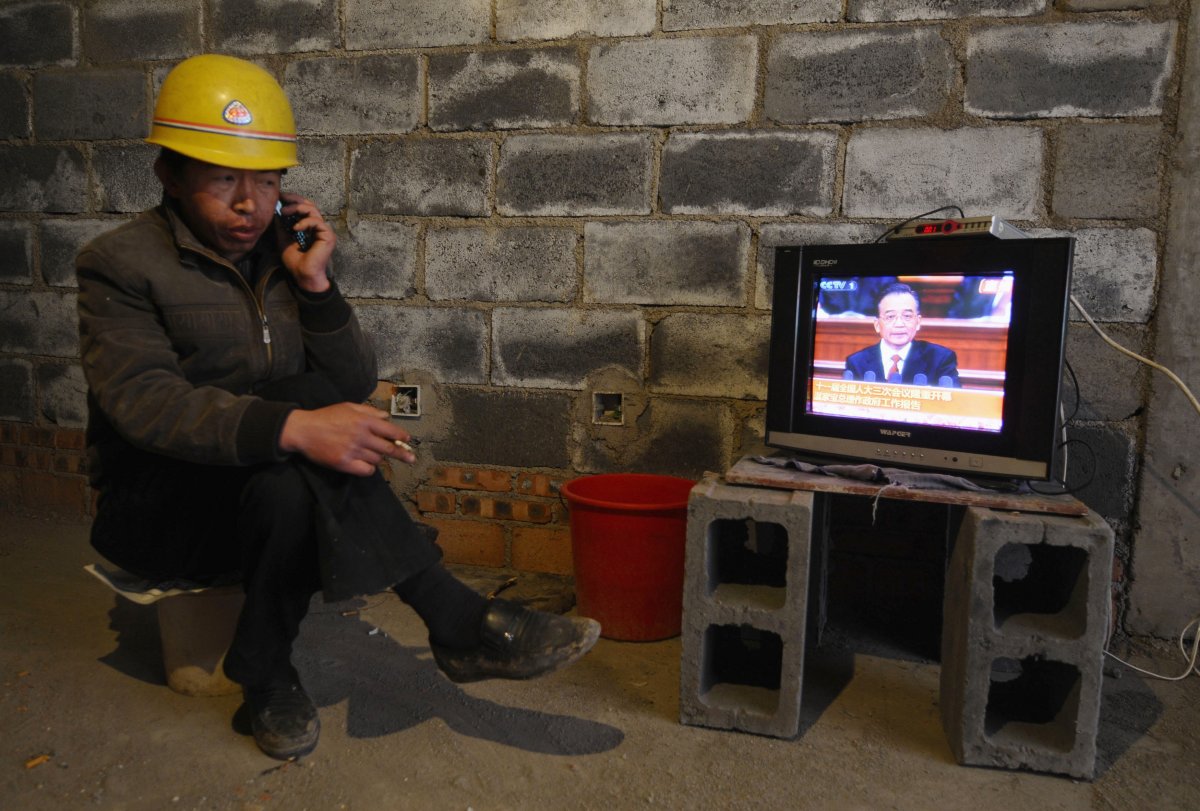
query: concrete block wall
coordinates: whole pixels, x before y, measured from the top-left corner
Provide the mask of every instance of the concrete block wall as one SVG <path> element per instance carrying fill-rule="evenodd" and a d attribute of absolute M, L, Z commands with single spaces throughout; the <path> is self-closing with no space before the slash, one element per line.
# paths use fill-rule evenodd
<path fill-rule="evenodd" d="M 257 60 L 279 78 L 295 102 L 303 166 L 288 173 L 288 185 L 315 198 L 340 229 L 337 275 L 379 344 L 384 382 L 421 384 L 430 404 L 412 428 L 426 440 L 418 469 L 393 470 L 397 488 L 410 496 L 445 465 L 565 478 L 616 469 L 698 476 L 760 449 L 773 246 L 803 240 L 871 240 L 895 221 L 953 202 L 972 214 L 996 213 L 1038 234 L 1072 233 L 1079 241 L 1075 294 L 1114 333 L 1148 348 L 1159 328 L 1157 295 L 1171 211 L 1170 180 L 1187 52 L 1182 39 L 1191 5 L 1187 0 L 973 0 L 951 4 L 929 0 L 754 0 L 737 4 L 704 0 L 238 0 L 17 0 L 0 6 L 0 242 L 6 249 L 0 272 L 0 500 L 29 509 L 59 509 L 23 482 L 54 474 L 36 437 L 82 430 L 84 392 L 77 371 L 71 253 L 92 234 L 125 221 L 159 200 L 144 137 L 157 85 L 177 60 L 206 50 Z M 1095 442 L 1096 468 L 1123 473 L 1087 485 L 1086 453 L 1076 453 L 1070 479 L 1117 530 L 1122 561 L 1131 554 L 1149 380 L 1075 322 L 1069 347 L 1081 401 L 1076 420 Z M 622 425 L 594 423 L 596 391 L 622 394 Z M 502 523 L 505 565 L 514 563 L 516 532 L 544 528 L 515 518 Z M 88 504 L 82 472 L 57 484 Z"/>

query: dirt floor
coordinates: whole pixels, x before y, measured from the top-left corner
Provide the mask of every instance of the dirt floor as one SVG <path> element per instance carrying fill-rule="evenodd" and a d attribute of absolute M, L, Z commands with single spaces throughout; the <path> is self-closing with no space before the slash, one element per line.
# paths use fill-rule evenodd
<path fill-rule="evenodd" d="M 680 725 L 678 708 L 680 641 L 633 643 L 604 640 L 578 665 L 533 683 L 487 682 L 459 687 L 444 679 L 431 661 L 419 620 L 394 597 L 380 595 L 336 605 L 316 604 L 302 631 L 298 666 L 320 709 L 323 736 L 315 753 L 285 765 L 263 756 L 243 730 L 239 697 L 191 698 L 173 693 L 164 682 L 154 611 L 119 598 L 81 570 L 96 559 L 86 543 L 87 526 L 0 516 L 0 809 L 356 809 L 867 809 L 1197 809 L 1200 805 L 1200 676 L 1177 682 L 1144 680 L 1116 663 L 1107 668 L 1094 781 L 956 765 L 939 724 L 937 664 L 833 643 L 809 656 L 805 677 L 803 732 L 791 741 Z M 1145 642 L 1129 654 L 1171 674 L 1182 670 L 1182 658 L 1173 644 Z"/>

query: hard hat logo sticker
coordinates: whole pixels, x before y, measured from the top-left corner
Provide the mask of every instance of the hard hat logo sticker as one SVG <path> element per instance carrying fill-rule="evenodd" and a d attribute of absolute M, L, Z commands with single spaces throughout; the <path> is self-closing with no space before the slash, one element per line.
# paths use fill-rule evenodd
<path fill-rule="evenodd" d="M 223 119 L 231 124 L 240 125 L 247 125 L 253 122 L 253 117 L 248 108 L 241 102 L 237 100 L 232 100 L 224 109 L 222 115 Z"/>

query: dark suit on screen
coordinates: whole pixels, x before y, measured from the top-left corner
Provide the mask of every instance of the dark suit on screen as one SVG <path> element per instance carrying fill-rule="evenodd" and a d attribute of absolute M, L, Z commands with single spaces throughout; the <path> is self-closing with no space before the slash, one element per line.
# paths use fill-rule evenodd
<path fill-rule="evenodd" d="M 923 376 L 923 385 L 961 387 L 958 375 L 956 353 L 944 346 L 920 340 L 914 340 L 902 369 L 900 382 L 904 384 L 915 384 L 918 375 Z M 851 354 L 846 358 L 845 365 L 847 376 L 855 380 L 866 380 L 870 371 L 870 379 L 881 382 L 886 382 L 885 361 L 878 343 Z M 886 367 L 891 365 L 890 357 L 886 362 Z"/>

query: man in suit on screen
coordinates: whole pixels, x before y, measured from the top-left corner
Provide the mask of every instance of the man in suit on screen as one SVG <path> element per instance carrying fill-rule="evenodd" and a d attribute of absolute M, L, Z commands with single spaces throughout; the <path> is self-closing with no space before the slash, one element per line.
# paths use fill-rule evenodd
<path fill-rule="evenodd" d="M 887 286 L 880 294 L 874 328 L 880 339 L 879 343 L 853 353 L 846 358 L 844 378 L 856 380 L 960 388 L 956 352 L 938 344 L 914 339 L 920 328 L 921 321 L 919 300 L 915 291 L 907 285 L 899 282 Z"/>

